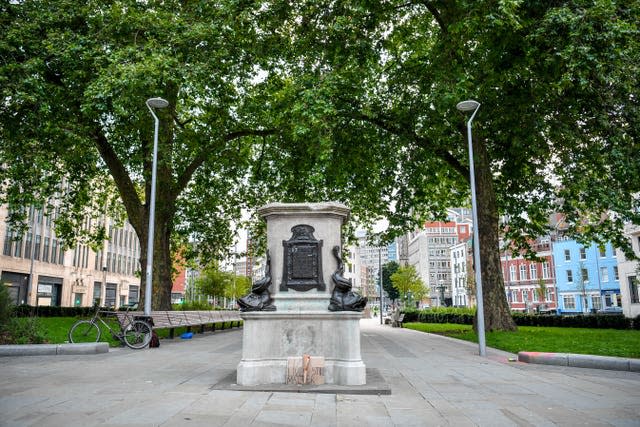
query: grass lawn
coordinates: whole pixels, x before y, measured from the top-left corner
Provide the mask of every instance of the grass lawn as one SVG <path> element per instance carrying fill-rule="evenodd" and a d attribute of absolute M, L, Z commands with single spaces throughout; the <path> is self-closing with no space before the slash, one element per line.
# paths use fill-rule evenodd
<path fill-rule="evenodd" d="M 622 357 L 640 358 L 640 330 L 593 329 L 577 328 L 542 327 L 520 326 L 517 332 L 486 332 L 486 344 L 490 347 L 514 353 L 521 351 L 531 351 L 585 354 Z M 477 336 L 470 325 L 416 323 L 405 323 L 403 327 L 420 331 L 438 334 L 478 343 Z"/>
<path fill-rule="evenodd" d="M 37 325 L 42 337 L 46 343 L 59 344 L 68 342 L 68 333 L 71 327 L 80 318 L 74 317 L 41 317 L 37 319 Z M 121 345 L 120 341 L 112 337 L 110 331 L 100 323 L 101 331 L 100 342 L 108 342 L 111 347 L 117 347 Z M 165 338 L 169 337 L 169 329 L 158 329 L 156 332 L 160 338 Z M 187 327 L 177 327 L 174 332 L 174 336 L 179 339 L 180 335 L 187 331 Z M 118 323 L 113 319 L 108 319 L 110 325 L 115 331 L 119 330 Z M 21 318 L 17 320 L 24 323 L 29 322 L 31 318 Z M 231 328 L 231 322 L 224 322 L 224 329 Z M 216 324 L 216 330 L 222 329 L 222 324 Z M 200 328 L 193 327 L 193 333 Z"/>

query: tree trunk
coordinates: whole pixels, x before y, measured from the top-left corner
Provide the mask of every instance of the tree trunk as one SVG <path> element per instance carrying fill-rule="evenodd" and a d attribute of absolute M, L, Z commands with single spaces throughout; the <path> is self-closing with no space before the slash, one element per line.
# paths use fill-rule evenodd
<path fill-rule="evenodd" d="M 172 262 L 170 248 L 170 232 L 167 231 L 167 219 L 162 216 L 156 215 L 156 220 L 154 228 L 154 251 L 152 282 L 152 310 L 171 310 L 171 292 L 173 283 L 172 278 Z M 141 245 L 141 303 L 144 303 L 146 292 L 147 237 L 148 235 L 148 221 L 145 220 L 144 231 L 138 233 Z"/>
<path fill-rule="evenodd" d="M 479 235 L 484 316 L 486 331 L 503 330 L 513 331 L 517 329 L 511 314 L 506 297 L 500 259 L 499 242 L 498 214 L 491 170 L 485 145 L 483 139 L 473 140 L 476 187 L 476 191 L 478 222 L 477 226 Z"/>

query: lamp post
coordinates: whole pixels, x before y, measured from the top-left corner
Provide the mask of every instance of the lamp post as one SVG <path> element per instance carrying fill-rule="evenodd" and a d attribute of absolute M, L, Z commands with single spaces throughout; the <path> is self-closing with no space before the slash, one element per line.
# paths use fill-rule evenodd
<path fill-rule="evenodd" d="M 379 275 L 379 303 L 380 323 L 382 326 L 383 322 L 383 277 L 382 272 L 381 253 L 382 247 L 378 245 L 378 263 L 379 269 L 378 267 Z"/>
<path fill-rule="evenodd" d="M 153 255 L 155 219 L 155 202 L 156 186 L 157 162 L 159 119 L 155 113 L 154 109 L 166 108 L 169 104 L 164 98 L 150 98 L 145 102 L 155 121 L 152 170 L 152 178 L 150 200 L 150 205 L 148 227 L 147 257 L 146 270 L 144 312 L 144 316 L 149 316 L 151 312 Z"/>
<path fill-rule="evenodd" d="M 477 307 L 477 323 L 479 347 L 479 352 L 480 356 L 486 356 L 485 327 L 484 322 L 483 299 L 481 271 L 480 248 L 480 244 L 478 226 L 477 203 L 476 194 L 475 175 L 471 124 L 481 104 L 474 100 L 466 100 L 457 104 L 457 109 L 464 113 L 473 112 L 467 122 L 467 131 L 469 158 L 470 180 L 472 200 L 473 230 L 473 241 L 475 272 L 476 291 Z"/>

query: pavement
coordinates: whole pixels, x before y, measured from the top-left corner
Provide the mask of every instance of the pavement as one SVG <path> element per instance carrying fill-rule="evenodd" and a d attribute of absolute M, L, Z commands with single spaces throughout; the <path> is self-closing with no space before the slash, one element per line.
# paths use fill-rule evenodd
<path fill-rule="evenodd" d="M 197 334 L 190 340 L 162 340 L 160 348 L 137 350 L 125 348 L 110 349 L 109 353 L 14 356 L 0 357 L 0 426 L 393 426 L 640 426 L 640 372 L 519 362 L 516 355 L 488 348 L 486 357 L 479 357 L 476 344 L 377 323 L 377 319 L 361 321 L 362 356 L 368 371 L 386 386 L 390 393 L 356 394 L 348 390 L 321 392 L 306 389 L 269 391 L 237 390 L 229 382 L 241 357 L 242 331 L 237 329 Z"/>

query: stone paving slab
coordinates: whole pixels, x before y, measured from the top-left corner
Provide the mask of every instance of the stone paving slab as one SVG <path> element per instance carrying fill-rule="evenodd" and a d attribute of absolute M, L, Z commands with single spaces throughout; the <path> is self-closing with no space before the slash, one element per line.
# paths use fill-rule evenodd
<path fill-rule="evenodd" d="M 4 357 L 0 359 L 0 426 L 160 426 L 164 427 L 181 426 L 338 426 L 562 426 L 585 425 L 612 426 L 640 426 L 640 372 L 596 369 L 514 362 L 515 355 L 488 348 L 486 357 L 478 356 L 478 345 L 410 330 L 379 325 L 375 319 L 361 321 L 362 357 L 368 369 L 377 370 L 391 390 L 391 394 L 301 393 L 270 391 L 216 389 L 215 385 L 226 381 L 241 358 L 242 332 L 236 329 L 195 335 L 192 340 L 162 340 L 160 348 L 139 350 L 115 348 L 106 353 L 87 356 L 75 355 Z"/>
<path fill-rule="evenodd" d="M 258 391 L 265 392 L 300 393 L 346 394 L 391 395 L 391 388 L 384 378 L 380 373 L 378 369 L 372 368 L 366 369 L 366 384 L 358 386 L 339 385 L 333 384 L 311 385 L 281 384 L 267 384 L 252 386 L 244 386 L 236 384 L 236 371 L 232 369 L 229 373 L 222 381 L 212 386 L 212 390 Z"/>

